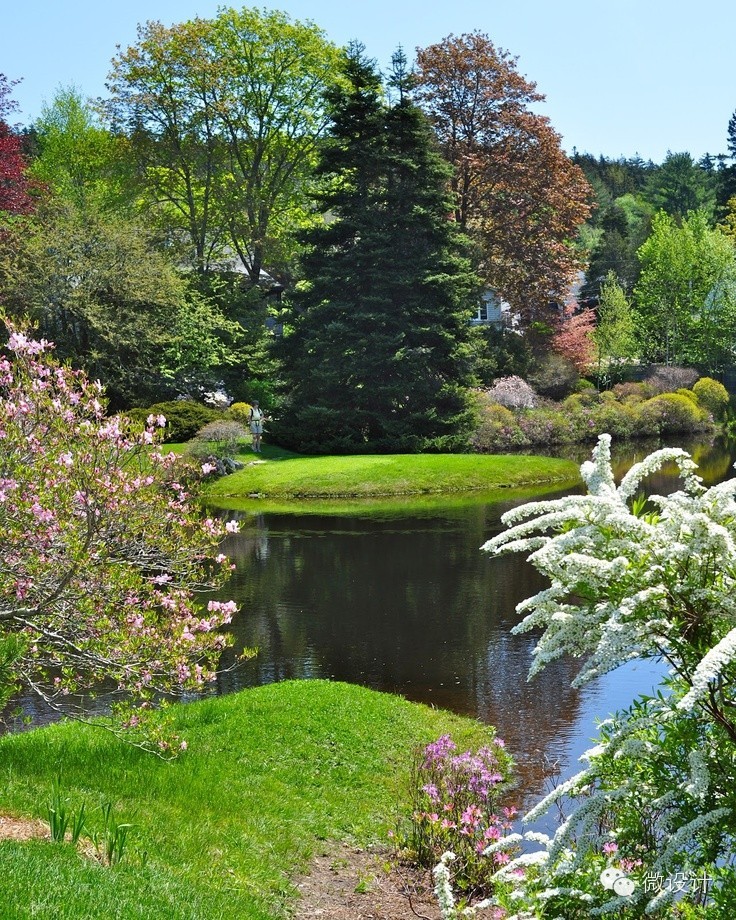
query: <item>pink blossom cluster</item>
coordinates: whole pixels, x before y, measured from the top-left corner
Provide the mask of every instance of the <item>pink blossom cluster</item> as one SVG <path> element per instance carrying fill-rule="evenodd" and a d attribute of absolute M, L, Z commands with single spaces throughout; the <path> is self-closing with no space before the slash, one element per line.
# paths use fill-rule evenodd
<path fill-rule="evenodd" d="M 211 601 L 205 612 L 197 598 L 203 590 L 220 588 L 231 569 L 217 545 L 225 534 L 237 532 L 237 522 L 203 521 L 184 480 L 195 483 L 201 474 L 155 448 L 166 418 L 152 415 L 142 432 L 123 417 L 107 417 L 101 384 L 57 363 L 49 342 L 36 342 L 23 332 L 11 329 L 7 358 L 0 359 L 0 541 L 4 565 L 0 571 L 0 635 L 16 632 L 28 639 L 11 668 L 10 680 L 22 680 L 53 704 L 58 697 L 95 688 L 101 680 L 111 681 L 139 709 L 114 723 L 138 731 L 146 723 L 153 694 L 197 688 L 212 677 L 228 637 L 220 628 L 231 622 L 237 608 L 233 601 Z M 154 745 L 162 751 L 168 742 L 160 735 Z"/>
<path fill-rule="evenodd" d="M 510 859 L 512 848 L 495 847 L 488 853 L 488 847 L 502 841 L 511 829 L 516 810 L 510 807 L 501 807 L 499 801 L 500 793 L 509 776 L 509 760 L 501 740 L 497 739 L 475 751 L 458 752 L 456 744 L 448 734 L 425 746 L 417 760 L 413 783 L 415 791 L 412 818 L 412 846 L 423 864 L 434 865 L 443 853 L 450 851 L 456 855 L 452 872 L 465 891 L 483 894 L 491 874 Z"/>

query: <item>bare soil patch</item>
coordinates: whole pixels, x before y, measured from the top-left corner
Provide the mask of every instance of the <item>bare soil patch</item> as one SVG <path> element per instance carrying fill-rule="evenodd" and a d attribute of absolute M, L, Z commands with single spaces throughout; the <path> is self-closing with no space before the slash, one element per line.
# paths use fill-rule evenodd
<path fill-rule="evenodd" d="M 12 816 L 0 815 L 0 840 L 6 840 L 23 841 L 33 839 L 50 839 L 50 833 L 48 825 L 43 821 L 36 819 L 20 818 Z"/>
<path fill-rule="evenodd" d="M 415 920 L 419 917 L 428 920 L 440 920 L 440 914 L 434 899 L 430 872 L 399 864 L 393 852 L 378 848 L 362 850 L 343 844 L 334 846 L 315 857 L 309 874 L 296 882 L 301 895 L 296 907 L 294 920 Z"/>

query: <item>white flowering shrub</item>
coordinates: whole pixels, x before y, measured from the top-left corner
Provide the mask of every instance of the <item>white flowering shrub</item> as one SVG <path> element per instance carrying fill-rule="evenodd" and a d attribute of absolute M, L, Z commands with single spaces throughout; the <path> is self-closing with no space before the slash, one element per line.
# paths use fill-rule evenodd
<path fill-rule="evenodd" d="M 537 395 L 532 387 L 519 376 L 510 376 L 496 380 L 493 385 L 488 389 L 487 394 L 490 400 L 509 409 L 534 408 L 537 404 Z"/>
<path fill-rule="evenodd" d="M 721 918 L 736 917 L 736 883 L 733 871 L 736 798 L 736 479 L 705 489 L 688 454 L 679 448 L 660 450 L 632 468 L 616 486 L 610 465 L 610 436 L 602 435 L 590 461 L 580 468 L 589 494 L 528 504 L 505 514 L 506 531 L 484 545 L 488 552 L 526 552 L 534 566 L 549 578 L 550 586 L 518 605 L 524 618 L 514 631 L 540 630 L 530 677 L 564 654 L 582 659 L 577 686 L 636 658 L 657 658 L 669 664 L 669 675 L 657 695 L 641 699 L 600 726 L 599 743 L 586 754 L 584 769 L 553 791 L 524 818 L 531 822 L 558 801 L 570 814 L 537 853 L 526 853 L 497 871 L 497 881 L 507 880 L 507 915 L 575 919 L 595 916 Z M 667 496 L 637 494 L 645 477 L 673 460 L 681 470 L 682 490 Z"/>

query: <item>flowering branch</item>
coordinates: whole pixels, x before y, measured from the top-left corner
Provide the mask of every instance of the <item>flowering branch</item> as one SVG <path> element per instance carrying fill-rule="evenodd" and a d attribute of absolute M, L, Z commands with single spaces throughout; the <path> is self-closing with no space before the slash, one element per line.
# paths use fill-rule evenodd
<path fill-rule="evenodd" d="M 0 360 L 0 644 L 14 637 L 12 661 L 1 674 L 5 696 L 23 683 L 53 706 L 77 693 L 97 693 L 102 683 L 127 702 L 127 713 L 110 720 L 110 727 L 141 730 L 155 696 L 203 689 L 213 678 L 220 654 L 229 641 L 220 628 L 230 622 L 237 608 L 234 602 L 209 601 L 205 610 L 197 596 L 220 586 L 229 573 L 228 559 L 216 549 L 225 531 L 237 531 L 236 521 L 224 525 L 202 517 L 181 479 L 190 474 L 173 455 L 163 456 L 156 448 L 164 418 L 151 416 L 141 432 L 124 419 L 106 417 L 101 385 L 60 364 L 53 357 L 52 346 L 11 328 L 7 356 Z M 157 738 L 154 748 L 168 751 L 166 739 Z"/>

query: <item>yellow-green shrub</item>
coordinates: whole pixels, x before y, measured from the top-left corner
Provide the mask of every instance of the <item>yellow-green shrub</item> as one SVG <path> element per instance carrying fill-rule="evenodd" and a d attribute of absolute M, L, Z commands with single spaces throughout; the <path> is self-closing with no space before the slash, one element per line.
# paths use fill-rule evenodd
<path fill-rule="evenodd" d="M 250 420 L 250 416 L 251 404 L 246 402 L 236 402 L 231 405 L 226 413 L 227 417 L 243 425 L 247 425 Z"/>
<path fill-rule="evenodd" d="M 714 419 L 719 419 L 724 415 L 725 411 L 729 404 L 729 395 L 727 390 L 720 382 L 708 377 L 703 377 L 696 382 L 693 386 L 693 392 L 698 401 L 701 406 L 713 415 Z"/>
<path fill-rule="evenodd" d="M 708 427 L 709 423 L 707 413 L 685 396 L 675 393 L 663 393 L 648 400 L 640 406 L 639 415 L 644 429 L 653 434 L 663 434 L 685 432 L 694 432 Z"/>

